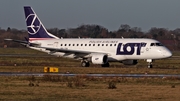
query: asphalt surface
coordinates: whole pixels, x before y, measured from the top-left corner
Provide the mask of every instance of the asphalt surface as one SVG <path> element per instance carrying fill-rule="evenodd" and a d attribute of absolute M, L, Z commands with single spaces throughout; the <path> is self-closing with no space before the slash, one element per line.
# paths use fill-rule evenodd
<path fill-rule="evenodd" d="M 66 76 L 76 76 L 80 75 L 92 77 L 135 77 L 133 78 L 142 77 L 158 77 L 162 78 L 167 77 L 173 77 L 180 78 L 180 74 L 78 74 L 62 73 L 40 73 L 24 72 L 0 72 L 0 76 L 38 76 L 51 75 Z"/>

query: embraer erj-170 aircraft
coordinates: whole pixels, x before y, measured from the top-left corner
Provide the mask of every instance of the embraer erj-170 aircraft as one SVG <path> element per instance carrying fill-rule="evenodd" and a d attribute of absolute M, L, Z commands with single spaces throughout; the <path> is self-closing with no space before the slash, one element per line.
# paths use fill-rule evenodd
<path fill-rule="evenodd" d="M 94 64 L 99 64 L 103 66 L 101 67 L 109 67 L 109 62 L 113 62 L 117 61 L 122 63 L 126 65 L 135 65 L 137 64 L 137 60 L 142 59 L 143 59 L 147 60 L 148 64 L 148 68 L 152 68 L 152 63 L 154 59 L 159 59 L 171 57 L 172 55 L 171 51 L 164 46 L 158 41 L 153 39 L 143 39 L 121 38 L 69 38 L 59 38 L 49 33 L 45 28 L 36 14 L 31 7 L 27 6 L 24 7 L 24 8 L 26 24 L 27 24 L 27 30 L 29 35 L 29 39 L 26 38 L 26 41 L 23 41 L 11 39 L 4 39 L 7 40 L 12 40 L 10 41 L 18 42 L 32 49 L 38 50 L 52 55 L 77 59 L 81 60 L 81 65 L 84 67 L 88 67 L 90 64 L 90 62 Z"/>

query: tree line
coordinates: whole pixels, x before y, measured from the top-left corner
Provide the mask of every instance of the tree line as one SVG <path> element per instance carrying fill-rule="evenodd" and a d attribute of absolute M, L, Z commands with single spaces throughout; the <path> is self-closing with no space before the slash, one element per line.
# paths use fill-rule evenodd
<path fill-rule="evenodd" d="M 171 50 L 180 50 L 180 28 L 174 29 L 176 30 L 171 30 L 164 28 L 158 28 L 154 27 L 149 30 L 150 31 L 144 32 L 140 29 L 142 28 L 136 27 L 130 27 L 130 25 L 124 24 L 120 25 L 119 29 L 115 31 L 108 31 L 108 29 L 103 27 L 104 26 L 96 25 L 90 25 L 86 24 L 88 25 L 81 25 L 76 28 L 63 29 L 53 28 L 48 29 L 48 31 L 56 36 L 64 38 L 105 38 L 148 38 L 155 39 L 159 41 L 169 48 Z M 1 44 L 0 42 L 0 47 L 6 47 L 4 46 L 13 47 L 22 47 L 22 46 L 16 43 L 4 41 L 5 38 L 9 38 L 21 40 L 25 40 L 24 36 L 25 37 L 28 37 L 28 34 L 26 30 L 20 30 L 13 28 L 8 27 L 7 29 L 1 29 L 0 27 L 0 38 Z"/>

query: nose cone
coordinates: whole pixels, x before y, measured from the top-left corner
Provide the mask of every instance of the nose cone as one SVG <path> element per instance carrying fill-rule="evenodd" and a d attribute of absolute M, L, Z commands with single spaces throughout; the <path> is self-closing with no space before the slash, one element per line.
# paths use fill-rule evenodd
<path fill-rule="evenodd" d="M 172 56 L 172 52 L 169 50 L 167 50 L 164 55 L 166 58 L 171 57 Z"/>
<path fill-rule="evenodd" d="M 166 53 L 167 58 L 168 57 L 171 57 L 172 56 L 172 52 L 170 51 Z"/>

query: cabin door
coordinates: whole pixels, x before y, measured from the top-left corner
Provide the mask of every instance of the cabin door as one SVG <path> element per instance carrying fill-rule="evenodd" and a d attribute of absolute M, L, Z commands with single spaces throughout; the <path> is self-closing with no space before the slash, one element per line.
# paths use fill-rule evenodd
<path fill-rule="evenodd" d="M 54 42 L 54 48 L 58 48 L 58 42 Z"/>

